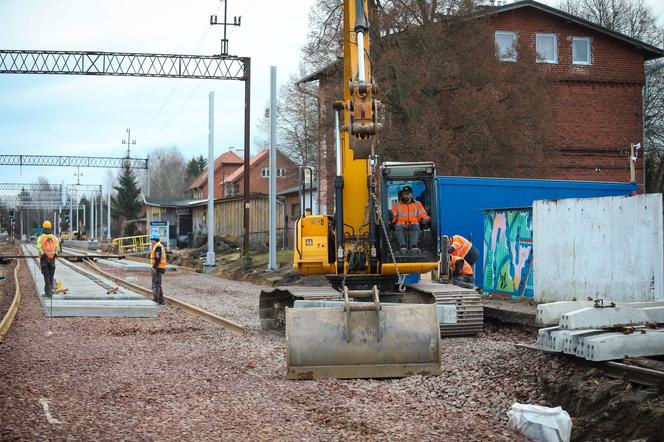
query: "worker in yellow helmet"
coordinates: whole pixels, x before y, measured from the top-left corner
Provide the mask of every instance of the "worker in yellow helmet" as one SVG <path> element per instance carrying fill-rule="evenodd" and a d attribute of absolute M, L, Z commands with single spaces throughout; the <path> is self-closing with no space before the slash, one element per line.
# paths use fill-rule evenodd
<path fill-rule="evenodd" d="M 54 287 L 55 260 L 60 251 L 60 245 L 59 240 L 56 236 L 52 234 L 52 226 L 50 221 L 47 220 L 42 223 L 43 233 L 37 238 L 37 248 L 40 259 L 40 265 L 41 271 L 44 277 L 44 296 L 48 298 L 52 297 Z"/>
<path fill-rule="evenodd" d="M 150 255 L 151 262 L 152 282 L 153 301 L 158 304 L 164 304 L 162 285 L 162 276 L 165 272 L 167 267 L 166 258 L 166 249 L 160 241 L 160 235 L 153 233 L 151 236 L 151 241 L 152 247 Z"/>

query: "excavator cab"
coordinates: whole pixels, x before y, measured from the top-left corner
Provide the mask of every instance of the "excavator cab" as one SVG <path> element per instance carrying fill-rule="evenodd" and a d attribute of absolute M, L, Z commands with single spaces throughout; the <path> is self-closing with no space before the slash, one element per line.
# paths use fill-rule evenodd
<path fill-rule="evenodd" d="M 414 263 L 437 262 L 439 254 L 437 237 L 438 223 L 438 212 L 435 182 L 435 165 L 431 162 L 402 163 L 397 162 L 387 162 L 382 164 L 380 168 L 381 178 L 381 199 L 383 223 L 387 228 L 387 242 L 383 241 L 381 249 L 381 261 L 388 264 L 394 260 L 397 263 Z M 404 203 L 403 198 L 403 189 L 410 190 L 411 196 L 410 203 Z M 422 220 L 422 209 L 425 213 Z"/>

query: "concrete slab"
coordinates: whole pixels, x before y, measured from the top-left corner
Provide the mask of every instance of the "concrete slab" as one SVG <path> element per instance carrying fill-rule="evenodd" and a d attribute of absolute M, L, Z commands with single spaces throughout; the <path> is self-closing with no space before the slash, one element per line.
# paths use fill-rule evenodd
<path fill-rule="evenodd" d="M 96 263 L 109 267 L 125 271 L 150 271 L 150 266 L 148 263 L 144 263 L 136 261 L 124 259 L 98 259 Z M 172 265 L 168 263 L 166 271 L 177 271 L 177 266 Z"/>
<path fill-rule="evenodd" d="M 44 283 L 38 262 L 34 260 L 28 260 L 27 265 L 37 289 L 40 301 L 45 310 L 47 315 L 55 317 L 68 316 L 102 316 L 125 317 L 156 317 L 158 313 L 157 305 L 149 299 L 142 295 L 125 288 L 117 286 L 114 282 L 103 277 L 87 272 L 85 268 L 65 261 L 58 261 L 55 274 L 55 280 L 61 283 L 62 288 L 68 291 L 64 293 L 56 294 L 51 298 L 43 297 L 43 289 Z M 30 246 L 25 246 L 24 252 L 35 253 L 34 248 Z"/>
<path fill-rule="evenodd" d="M 664 330 L 644 330 L 643 333 L 639 332 L 627 335 L 620 333 L 606 333 L 585 338 L 581 342 L 585 350 L 585 358 L 592 361 L 600 361 L 617 360 L 629 357 L 640 357 L 664 355 Z"/>
<path fill-rule="evenodd" d="M 455 305 L 440 305 L 436 305 L 437 312 L 437 316 L 439 324 L 457 324 L 457 310 Z M 294 308 L 301 308 L 324 307 L 337 308 L 342 309 L 344 303 L 341 301 L 319 300 L 295 300 L 294 304 Z M 380 305 L 398 306 L 404 304 L 392 303 L 383 303 Z"/>
<path fill-rule="evenodd" d="M 560 324 L 561 329 L 572 330 L 613 327 L 628 326 L 644 324 L 650 320 L 647 313 L 642 308 L 622 307 L 618 306 L 613 308 L 597 308 L 591 307 L 578 310 L 565 314 L 561 317 Z"/>
<path fill-rule="evenodd" d="M 594 307 L 594 301 L 561 301 L 537 305 L 537 316 L 536 320 L 539 325 L 557 325 L 563 315 L 584 308 Z M 637 308 L 664 307 L 664 301 L 650 301 L 648 302 L 633 302 L 625 303 L 615 302 L 616 306 L 624 307 Z M 611 301 L 604 301 L 604 305 L 610 305 Z"/>
<path fill-rule="evenodd" d="M 557 325 L 564 314 L 584 308 L 593 307 L 593 301 L 561 301 L 555 302 L 537 305 L 537 313 L 536 320 L 538 324 L 545 325 Z"/>
<path fill-rule="evenodd" d="M 548 352 L 548 348 L 550 348 L 550 336 L 552 332 L 560 330 L 558 326 L 554 326 L 552 327 L 548 327 L 539 329 L 538 332 L 537 343 L 537 347 Z"/>
<path fill-rule="evenodd" d="M 585 338 L 607 332 L 603 330 L 593 329 L 588 330 L 579 330 L 571 331 L 567 336 L 563 345 L 563 353 L 574 355 L 577 353 L 577 348 L 580 344 L 581 340 Z"/>

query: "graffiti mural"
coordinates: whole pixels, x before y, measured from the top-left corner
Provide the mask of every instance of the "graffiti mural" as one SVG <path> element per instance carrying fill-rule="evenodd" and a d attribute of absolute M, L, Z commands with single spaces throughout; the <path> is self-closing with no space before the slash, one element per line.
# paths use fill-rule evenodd
<path fill-rule="evenodd" d="M 484 280 L 483 287 L 485 293 L 498 293 L 509 294 L 516 298 L 523 296 L 528 297 L 533 297 L 532 238 L 532 209 L 495 209 L 485 210 L 484 235 Z"/>

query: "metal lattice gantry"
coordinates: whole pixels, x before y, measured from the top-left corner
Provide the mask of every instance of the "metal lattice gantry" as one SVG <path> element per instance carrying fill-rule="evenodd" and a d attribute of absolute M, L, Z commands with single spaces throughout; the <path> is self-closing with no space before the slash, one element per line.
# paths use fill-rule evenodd
<path fill-rule="evenodd" d="M 234 80 L 246 80 L 248 75 L 246 67 L 248 58 L 227 55 L 217 56 L 108 52 L 94 51 L 54 51 L 32 50 L 0 50 L 0 73 L 23 74 L 103 75 L 203 79 Z"/>
<path fill-rule="evenodd" d="M 97 157 L 77 156 L 58 156 L 36 155 L 8 155 L 0 154 L 0 165 L 9 166 L 53 166 L 90 167 L 113 168 L 123 168 L 127 163 L 131 169 L 148 169 L 148 159 L 130 158 Z"/>
<path fill-rule="evenodd" d="M 244 137 L 244 171 L 250 171 L 250 119 L 251 61 L 250 57 L 231 56 L 226 54 L 210 56 L 167 54 L 107 52 L 99 51 L 56 51 L 34 50 L 0 50 L 0 74 L 47 74 L 148 77 L 229 80 L 243 81 L 245 86 Z M 243 190 L 244 208 L 243 218 L 244 232 L 244 255 L 248 255 L 249 245 L 250 192 L 250 175 L 245 173 Z M 110 166 L 88 166 L 81 164 L 80 167 L 112 167 Z M 39 165 L 61 165 L 55 163 Z M 8 165 L 22 165 L 12 163 Z"/>
<path fill-rule="evenodd" d="M 68 208 L 73 205 L 75 207 L 79 205 L 78 196 L 83 196 L 89 194 L 101 196 L 102 189 L 102 185 L 76 184 L 71 185 L 49 184 L 25 183 L 0 183 L 0 207 L 12 209 L 51 209 L 55 210 Z"/>

